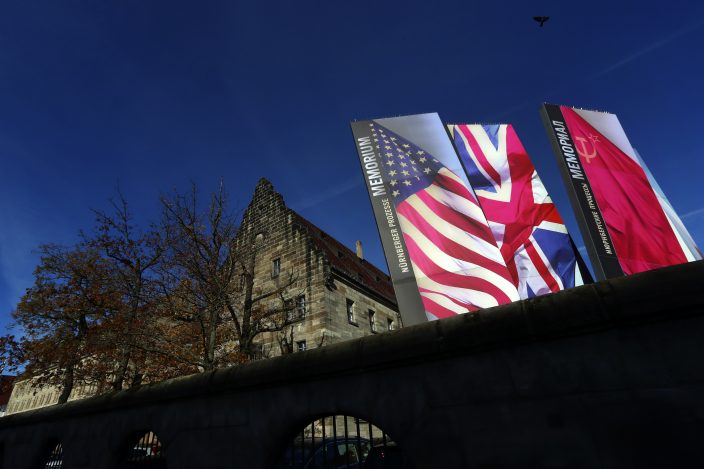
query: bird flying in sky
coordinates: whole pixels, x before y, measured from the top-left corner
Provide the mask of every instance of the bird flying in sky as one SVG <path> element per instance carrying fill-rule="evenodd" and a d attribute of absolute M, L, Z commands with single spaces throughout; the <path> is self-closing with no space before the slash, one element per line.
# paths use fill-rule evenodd
<path fill-rule="evenodd" d="M 549 17 L 545 16 L 536 16 L 532 18 L 539 23 L 540 27 L 542 28 L 545 22 L 549 20 Z"/>

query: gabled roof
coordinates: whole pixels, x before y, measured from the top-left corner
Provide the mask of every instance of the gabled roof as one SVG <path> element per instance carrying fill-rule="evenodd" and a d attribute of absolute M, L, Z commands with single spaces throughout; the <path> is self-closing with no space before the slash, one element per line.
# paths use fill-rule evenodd
<path fill-rule="evenodd" d="M 343 276 L 373 292 L 394 305 L 397 304 L 393 286 L 390 277 L 385 273 L 367 261 L 359 258 L 356 254 L 340 242 L 294 211 L 289 209 L 297 223 L 306 228 L 316 246 L 326 254 L 333 269 Z"/>

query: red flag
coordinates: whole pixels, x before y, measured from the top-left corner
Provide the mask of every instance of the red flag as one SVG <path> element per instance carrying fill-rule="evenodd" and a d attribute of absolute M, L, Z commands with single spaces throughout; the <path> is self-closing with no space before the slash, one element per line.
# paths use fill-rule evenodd
<path fill-rule="evenodd" d="M 631 157 L 623 151 L 572 109 L 562 105 L 560 108 L 573 139 L 578 154 L 613 243 L 616 255 L 625 274 L 631 274 L 665 266 L 688 262 L 685 255 L 641 166 Z"/>

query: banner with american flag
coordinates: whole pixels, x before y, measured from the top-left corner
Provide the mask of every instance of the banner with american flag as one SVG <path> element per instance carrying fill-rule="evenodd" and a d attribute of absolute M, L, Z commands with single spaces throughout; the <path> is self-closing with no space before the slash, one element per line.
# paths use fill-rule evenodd
<path fill-rule="evenodd" d="M 511 125 L 463 125 L 447 125 L 468 175 L 469 181 L 477 196 L 502 255 L 520 295 L 524 299 L 569 288 L 583 284 L 585 279 L 590 282 L 590 275 L 586 268 L 580 268 L 581 259 L 557 210 L 540 179 L 527 153 Z"/>
<path fill-rule="evenodd" d="M 511 302 L 520 299 L 510 273 L 504 262 L 485 217 L 470 187 L 453 146 L 438 115 L 434 113 L 358 122 L 352 124 L 362 166 L 402 315 L 412 315 L 410 322 L 403 316 L 405 324 L 420 322 L 416 313 L 406 309 L 406 295 L 421 299 L 418 305 L 430 321 Z M 415 288 L 408 288 L 410 280 Z"/>
<path fill-rule="evenodd" d="M 541 112 L 574 207 L 596 275 L 600 279 L 632 274 L 661 267 L 688 262 L 687 247 L 670 222 L 616 115 L 608 113 L 545 104 Z"/>

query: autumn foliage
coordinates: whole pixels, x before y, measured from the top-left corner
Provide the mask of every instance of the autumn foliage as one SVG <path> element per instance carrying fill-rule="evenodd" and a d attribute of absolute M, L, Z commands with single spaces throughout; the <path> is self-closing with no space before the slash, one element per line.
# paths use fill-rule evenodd
<path fill-rule="evenodd" d="M 34 284 L 28 288 L 12 314 L 19 338 L 8 335 L 0 337 L 0 371 L 24 370 L 23 377 L 32 377 L 36 387 L 49 384 L 60 388 L 59 402 L 65 402 L 77 386 L 89 387 L 98 393 L 242 363 L 257 357 L 254 341 L 264 331 L 281 331 L 287 327 L 289 314 L 294 307 L 296 276 L 292 273 L 268 290 L 255 286 L 254 269 L 261 244 L 239 233 L 235 217 L 229 210 L 226 194 L 222 187 L 202 205 L 194 186 L 189 193 L 162 196 L 162 218 L 146 228 L 135 226 L 128 204 L 122 195 L 112 202 L 110 211 L 94 211 L 97 223 L 91 233 L 81 233 L 81 240 L 74 246 L 43 245 L 39 247 L 40 261 L 34 272 Z"/>

